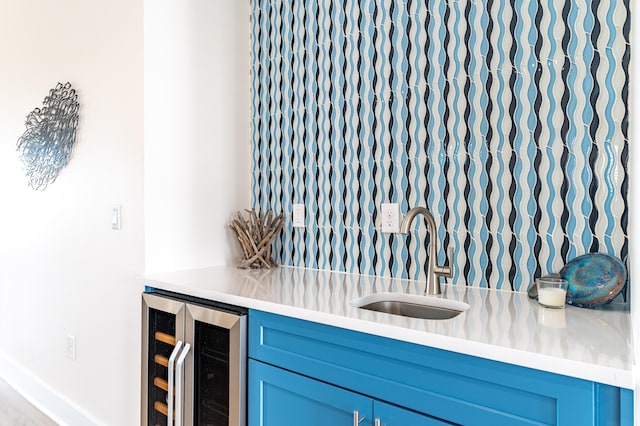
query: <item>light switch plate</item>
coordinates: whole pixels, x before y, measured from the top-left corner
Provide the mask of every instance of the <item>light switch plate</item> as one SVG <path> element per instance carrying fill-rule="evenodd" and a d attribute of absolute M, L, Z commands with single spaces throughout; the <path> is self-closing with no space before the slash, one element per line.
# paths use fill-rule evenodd
<path fill-rule="evenodd" d="M 66 357 L 71 360 L 74 361 L 76 360 L 76 340 L 75 336 L 71 335 L 67 335 L 66 342 L 66 347 L 65 354 L 66 352 Z"/>
<path fill-rule="evenodd" d="M 121 228 L 121 206 L 119 205 L 113 205 L 112 207 L 112 211 L 111 224 L 112 230 L 120 230 Z"/>
<path fill-rule="evenodd" d="M 301 228 L 305 227 L 305 215 L 304 204 L 293 204 L 293 220 L 292 220 L 294 229 L 295 228 Z"/>
<path fill-rule="evenodd" d="M 399 233 L 400 229 L 400 211 L 398 203 L 383 203 L 381 206 L 381 223 L 382 233 Z"/>

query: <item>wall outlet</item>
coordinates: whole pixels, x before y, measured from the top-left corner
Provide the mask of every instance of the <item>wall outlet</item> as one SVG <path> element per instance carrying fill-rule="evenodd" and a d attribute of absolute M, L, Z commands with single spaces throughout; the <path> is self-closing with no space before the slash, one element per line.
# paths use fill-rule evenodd
<path fill-rule="evenodd" d="M 71 335 L 67 335 L 66 342 L 66 357 L 73 361 L 75 361 L 76 357 L 76 340 L 75 336 Z"/>
<path fill-rule="evenodd" d="M 381 223 L 382 233 L 399 233 L 400 229 L 400 211 L 398 203 L 383 203 L 381 206 Z"/>
<path fill-rule="evenodd" d="M 304 204 L 293 204 L 293 220 L 292 220 L 294 229 L 295 228 L 301 228 L 305 227 L 305 215 Z"/>

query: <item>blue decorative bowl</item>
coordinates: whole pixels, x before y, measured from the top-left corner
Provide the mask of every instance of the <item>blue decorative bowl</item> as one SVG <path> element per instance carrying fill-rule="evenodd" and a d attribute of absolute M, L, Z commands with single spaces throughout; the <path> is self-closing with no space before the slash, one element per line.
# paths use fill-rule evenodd
<path fill-rule="evenodd" d="M 623 289 L 627 281 L 627 272 L 623 263 L 617 258 L 601 253 L 581 255 L 567 263 L 560 271 L 560 275 L 568 281 L 567 303 L 577 307 L 593 308 L 611 302 Z"/>

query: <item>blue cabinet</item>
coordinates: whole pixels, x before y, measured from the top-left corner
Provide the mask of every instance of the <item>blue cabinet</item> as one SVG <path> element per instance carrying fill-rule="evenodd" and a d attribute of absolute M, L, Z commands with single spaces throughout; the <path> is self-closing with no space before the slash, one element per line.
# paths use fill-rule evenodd
<path fill-rule="evenodd" d="M 432 417 L 403 408 L 376 400 L 374 400 L 373 403 L 374 421 L 379 422 L 374 424 L 374 426 L 441 426 L 450 425 L 451 423 L 441 421 Z"/>
<path fill-rule="evenodd" d="M 365 418 L 361 424 L 373 425 L 376 418 L 385 426 L 428 425 L 441 423 L 492 425 L 532 424 L 545 425 L 633 425 L 632 391 L 602 384 L 381 337 L 258 311 L 250 311 L 249 318 L 249 415 L 250 425 L 317 424 L 352 425 L 354 409 Z M 305 419 L 298 423 L 288 421 L 290 414 Z"/>
<path fill-rule="evenodd" d="M 364 419 L 361 425 L 372 426 L 372 399 L 295 373 L 250 359 L 249 366 L 249 425 L 276 426 L 283 426 L 316 425 L 320 426 L 333 425 L 353 425 L 355 415 Z"/>
<path fill-rule="evenodd" d="M 361 426 L 437 426 L 447 424 L 427 416 L 405 409 L 295 373 L 254 360 L 249 360 L 249 425 L 276 426 L 300 426 L 353 425 L 356 421 Z"/>

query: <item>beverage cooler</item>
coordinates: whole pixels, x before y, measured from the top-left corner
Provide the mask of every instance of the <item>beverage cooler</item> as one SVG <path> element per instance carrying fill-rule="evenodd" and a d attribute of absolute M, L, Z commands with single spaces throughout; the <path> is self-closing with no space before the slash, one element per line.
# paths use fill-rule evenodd
<path fill-rule="evenodd" d="M 242 426 L 246 425 L 246 325 L 247 313 L 245 309 L 177 295 L 173 293 L 156 290 L 142 294 L 143 319 L 142 344 L 142 425 L 172 425 Z"/>

